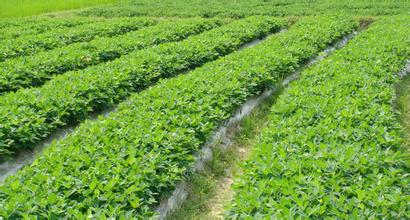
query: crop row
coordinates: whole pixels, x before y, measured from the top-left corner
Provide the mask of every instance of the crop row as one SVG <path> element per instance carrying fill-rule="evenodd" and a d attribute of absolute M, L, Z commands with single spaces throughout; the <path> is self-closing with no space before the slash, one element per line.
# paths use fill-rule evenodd
<path fill-rule="evenodd" d="M 47 19 L 45 18 L 39 18 L 26 17 L 22 18 L 4 18 L 0 19 L 0 28 L 1 30 L 6 28 L 17 27 L 30 26 L 34 24 L 34 23 L 38 23 L 42 22 Z"/>
<path fill-rule="evenodd" d="M 32 35 L 42 33 L 53 30 L 53 31 L 57 28 L 75 27 L 76 26 L 98 21 L 96 19 L 76 17 L 66 18 L 62 19 L 58 18 L 51 18 L 45 19 L 39 18 L 35 20 L 37 22 L 28 23 L 24 25 L 20 26 L 12 26 L 2 29 L 0 33 L 0 40 L 10 39 L 14 39 L 21 36 L 28 35 Z"/>
<path fill-rule="evenodd" d="M 235 196 L 230 209 L 230 217 L 239 218 L 286 218 L 290 216 L 295 218 L 332 219 L 399 219 L 408 217 L 408 195 L 410 183 L 408 176 L 408 166 L 401 144 L 402 139 L 393 106 L 395 95 L 394 84 L 397 80 L 397 74 L 404 65 L 410 54 L 408 18 L 395 17 L 379 21 L 351 41 L 347 46 L 313 67 L 303 72 L 301 78 L 292 84 L 279 98 L 271 110 L 270 125 L 263 132 L 253 154 L 244 167 L 244 175 L 234 184 Z"/>
<path fill-rule="evenodd" d="M 409 10 L 409 4 L 405 1 L 377 1 L 379 2 L 364 0 L 349 1 L 337 0 L 313 1 L 263 1 L 257 0 L 235 1 L 222 1 L 218 0 L 198 1 L 174 0 L 167 0 L 159 1 L 152 0 L 148 1 L 128 4 L 123 3 L 112 6 L 101 6 L 95 7 L 79 12 L 80 15 L 87 16 L 118 17 L 144 16 L 197 17 L 230 17 L 241 18 L 253 15 L 278 16 L 299 16 L 341 13 L 339 14 L 370 15 L 406 14 Z"/>
<path fill-rule="evenodd" d="M 166 21 L 154 26 L 135 31 L 129 32 L 123 35 L 113 37 L 97 38 L 89 42 L 74 43 L 64 47 L 38 53 L 31 56 L 27 56 L 10 59 L 0 63 L 0 93 L 14 91 L 20 88 L 39 86 L 43 84 L 54 75 L 63 73 L 71 70 L 82 69 L 89 66 L 115 59 L 130 52 L 145 48 L 149 46 L 166 42 L 177 41 L 215 27 L 222 23 L 216 20 L 192 19 L 187 20 L 175 21 Z"/>
<path fill-rule="evenodd" d="M 55 77 L 46 83 L 43 87 L 19 90 L 15 93 L 9 93 L 0 97 L 0 155 L 19 148 L 28 147 L 34 142 L 48 135 L 56 128 L 66 124 L 80 121 L 87 117 L 90 112 L 97 111 L 114 105 L 134 91 L 138 91 L 151 84 L 160 78 L 172 76 L 184 70 L 198 66 L 234 51 L 245 43 L 279 29 L 283 25 L 282 21 L 272 17 L 252 17 L 236 21 L 221 27 L 203 33 L 199 35 L 190 37 L 180 42 L 165 43 L 148 49 L 134 52 L 113 61 L 94 66 L 78 71 L 69 72 Z"/>
<path fill-rule="evenodd" d="M 161 81 L 156 85 L 132 96 L 115 111 L 107 117 L 94 121 L 87 121 L 82 124 L 70 135 L 46 149 L 32 165 L 23 169 L 16 175 L 8 178 L 1 188 L 0 199 L 0 215 L 7 217 L 18 217 L 24 213 L 31 216 L 81 218 L 87 215 L 97 219 L 106 216 L 130 218 L 132 216 L 142 218 L 154 215 L 152 208 L 156 205 L 163 194 L 170 191 L 194 162 L 193 155 L 206 141 L 219 124 L 231 116 L 235 109 L 249 97 L 259 93 L 267 87 L 275 84 L 325 47 L 357 27 L 357 22 L 345 17 L 310 18 L 299 22 L 286 31 L 270 37 L 259 45 L 234 53 L 179 77 Z M 204 47 L 205 43 L 197 47 Z M 250 24 L 243 26 L 249 28 Z"/>
<path fill-rule="evenodd" d="M 84 42 L 92 40 L 97 36 L 112 36 L 121 34 L 157 23 L 157 20 L 146 18 L 122 18 L 120 19 L 112 19 L 94 23 L 81 25 L 74 27 L 60 28 L 53 31 L 40 34 L 28 35 L 20 37 L 16 39 L 8 39 L 1 42 L 0 47 L 0 62 L 14 57 L 30 55 L 45 50 L 49 50 L 57 47 L 61 47 L 76 42 Z"/>

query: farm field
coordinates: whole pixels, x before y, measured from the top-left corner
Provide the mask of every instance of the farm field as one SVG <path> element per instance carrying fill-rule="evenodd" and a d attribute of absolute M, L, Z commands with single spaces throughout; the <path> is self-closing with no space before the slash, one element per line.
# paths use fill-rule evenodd
<path fill-rule="evenodd" d="M 64 10 L 75 9 L 90 6 L 103 4 L 116 3 L 121 1 L 119 0 L 55 0 L 51 1 L 43 0 L 2 0 L 0 7 L 0 18 L 9 17 L 20 17 L 40 14 L 43 13 L 59 11 Z"/>
<path fill-rule="evenodd" d="M 409 151 L 410 149 L 410 75 L 406 75 L 398 84 L 397 91 L 397 96 L 398 107 L 400 114 L 399 118 L 402 125 L 404 129 L 405 141 L 404 139 L 405 146 Z"/>
<path fill-rule="evenodd" d="M 8 15 L 16 18 L 0 18 L 0 219 L 38 218 L 43 219 L 104 219 L 108 218 L 131 219 L 291 219 L 295 218 L 386 219 L 409 219 L 410 185 L 409 171 L 410 115 L 410 13 L 410 3 L 406 1 L 347 1 L 319 0 L 315 1 L 249 0 L 224 1 L 182 0 L 171 1 L 130 0 L 126 1 L 88 1 L 93 7 L 72 2 L 72 7 L 45 5 L 52 10 L 80 8 L 57 16 L 49 14 L 21 18 L 17 16 L 49 12 L 34 8 L 30 13 L 17 4 Z"/>

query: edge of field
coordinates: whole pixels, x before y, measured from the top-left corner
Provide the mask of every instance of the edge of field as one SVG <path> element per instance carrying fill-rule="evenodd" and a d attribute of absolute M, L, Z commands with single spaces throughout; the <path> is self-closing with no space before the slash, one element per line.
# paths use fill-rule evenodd
<path fill-rule="evenodd" d="M 18 18 L 23 17 L 40 17 L 44 16 L 53 17 L 60 17 L 73 16 L 75 12 L 82 10 L 88 9 L 94 7 L 104 5 L 106 6 L 113 5 L 121 1 L 122 0 L 111 0 L 111 2 L 107 1 L 102 2 L 98 3 L 97 2 L 81 3 L 85 5 L 70 5 L 67 3 L 62 3 L 63 5 L 58 5 L 57 8 L 47 8 L 53 6 L 48 6 L 44 2 L 40 2 L 39 5 L 32 7 L 34 8 L 31 12 L 28 6 L 23 9 L 15 10 L 12 12 L 4 13 L 0 13 L 0 19 Z M 9 6 L 1 6 L 0 10 L 10 10 L 10 8 L 2 8 L 5 7 L 11 7 Z"/>

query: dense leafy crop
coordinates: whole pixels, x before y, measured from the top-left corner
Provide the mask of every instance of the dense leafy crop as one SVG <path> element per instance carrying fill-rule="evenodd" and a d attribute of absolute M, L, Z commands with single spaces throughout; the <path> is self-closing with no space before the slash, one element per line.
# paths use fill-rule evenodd
<path fill-rule="evenodd" d="M 57 48 L 53 50 L 46 51 L 30 56 L 19 57 L 0 63 L 0 93 L 16 90 L 20 88 L 42 85 L 46 81 L 50 79 L 53 75 L 63 73 L 70 70 L 80 69 L 106 61 L 112 60 L 130 52 L 145 48 L 152 45 L 161 43 L 181 40 L 187 37 L 218 26 L 221 22 L 215 20 L 193 19 L 187 20 L 162 22 L 161 24 L 113 37 L 97 38 L 89 42 L 84 42 L 71 44 L 66 47 Z"/>
<path fill-rule="evenodd" d="M 205 63 L 232 52 L 243 44 L 251 40 L 265 35 L 280 28 L 282 24 L 280 20 L 270 17 L 250 17 L 203 33 L 199 35 L 190 37 L 180 42 L 165 43 L 146 50 L 137 51 L 110 62 L 57 76 L 46 83 L 44 87 L 20 90 L 15 93 L 9 93 L 0 97 L 0 155 L 19 148 L 29 147 L 34 142 L 49 134 L 56 128 L 63 125 L 80 121 L 87 117 L 90 112 L 102 109 L 113 105 L 133 92 L 138 91 L 162 77 L 172 76 L 182 71 Z"/>
<path fill-rule="evenodd" d="M 10 28 L 13 27 L 21 27 L 34 25 L 36 23 L 40 23 L 46 19 L 42 18 L 3 18 L 1 19 L 0 20 L 0 29 Z"/>
<path fill-rule="evenodd" d="M 144 15 L 153 16 L 169 16 L 190 17 L 194 16 L 209 17 L 219 16 L 240 18 L 253 15 L 266 15 L 275 16 L 294 15 L 298 16 L 340 13 L 344 14 L 365 15 L 375 15 L 406 14 L 410 9 L 410 5 L 408 1 L 402 0 L 373 1 L 365 0 L 357 0 L 353 1 L 347 0 L 317 0 L 313 1 L 299 0 L 239 0 L 231 1 L 209 0 L 205 1 L 201 0 L 164 0 L 160 1 L 154 0 L 147 0 L 143 1 L 139 0 L 134 3 L 126 4 L 122 2 L 113 6 L 101 6 L 82 11 L 78 14 L 89 16 L 103 16 L 107 17 L 130 16 L 140 16 Z"/>
<path fill-rule="evenodd" d="M 151 25 L 156 23 L 156 20 L 147 18 L 134 18 L 132 19 L 114 19 L 106 20 L 103 22 L 99 22 L 77 26 L 73 28 L 70 27 L 57 29 L 52 32 L 48 32 L 41 34 L 28 35 L 20 37 L 16 39 L 10 39 L 2 41 L 0 45 L 0 62 L 10 58 L 29 55 L 42 51 L 64 46 L 76 42 L 84 42 L 92 40 L 97 36 L 112 36 L 121 34 L 138 29 L 142 27 Z"/>
<path fill-rule="evenodd" d="M 395 97 L 394 85 L 399 71 L 404 65 L 410 54 L 409 35 L 410 37 L 409 17 L 398 18 L 382 19 L 351 41 L 347 46 L 317 65 L 303 72 L 301 79 L 296 81 L 281 95 L 272 109 L 270 125 L 262 134 L 254 153 L 244 167 L 244 174 L 235 184 L 236 195 L 230 210 L 230 217 L 286 218 L 290 216 L 297 218 L 332 219 L 396 219 L 408 217 L 408 198 L 410 187 L 405 155 L 400 148 L 401 138 L 392 103 Z"/>
<path fill-rule="evenodd" d="M 57 18 L 51 19 L 42 18 L 36 19 L 36 22 L 21 22 L 25 25 L 11 26 L 7 26 L 1 30 L 0 35 L 0 40 L 10 39 L 14 39 L 21 36 L 28 35 L 32 35 L 46 32 L 47 31 L 53 31 L 57 28 L 73 27 L 98 21 L 98 20 L 91 18 L 79 18 L 73 17 L 75 18 L 67 18 L 61 19 Z"/>
<path fill-rule="evenodd" d="M 81 218 L 85 216 L 99 218 L 103 216 L 124 217 L 136 216 L 141 218 L 153 215 L 152 207 L 157 203 L 162 193 L 169 192 L 182 177 L 194 160 L 193 155 L 210 136 L 217 126 L 231 115 L 238 106 L 251 96 L 257 94 L 267 87 L 277 82 L 328 45 L 356 28 L 358 23 L 348 18 L 327 17 L 307 19 L 298 23 L 285 32 L 272 36 L 256 47 L 243 50 L 211 63 L 182 76 L 167 80 L 163 80 L 155 86 L 134 95 L 128 100 L 120 105 L 117 111 L 96 121 L 87 121 L 79 126 L 73 134 L 46 149 L 32 165 L 23 169 L 16 175 L 8 178 L 1 188 L 0 199 L 0 214 L 6 217 L 31 216 Z M 232 23 L 230 27 L 241 27 L 247 31 L 251 29 L 260 29 L 261 23 L 257 25 L 257 21 L 264 21 L 268 28 L 277 28 L 277 21 L 258 18 Z M 235 28 L 229 30 L 225 26 L 225 44 L 232 42 L 237 33 Z M 205 48 L 211 45 L 208 38 L 195 38 L 204 44 L 194 44 L 198 48 Z M 181 42 L 180 47 L 173 45 L 172 50 L 180 50 L 190 44 Z M 215 28 L 213 39 L 221 38 Z M 191 50 L 195 57 L 203 50 Z M 219 45 L 218 49 L 229 50 Z M 204 50 L 215 54 L 215 50 Z M 240 37 L 249 39 L 250 35 Z M 162 61 L 167 56 L 160 56 Z"/>

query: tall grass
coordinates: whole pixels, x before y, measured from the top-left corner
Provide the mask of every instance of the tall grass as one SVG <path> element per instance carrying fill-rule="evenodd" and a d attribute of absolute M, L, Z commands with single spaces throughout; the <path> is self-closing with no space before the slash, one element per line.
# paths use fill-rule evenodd
<path fill-rule="evenodd" d="M 63 10 L 75 9 L 90 6 L 102 4 L 113 3 L 120 1 L 118 0 L 0 0 L 0 18 L 9 17 L 19 17 L 39 14 L 43 13 L 52 12 Z"/>

